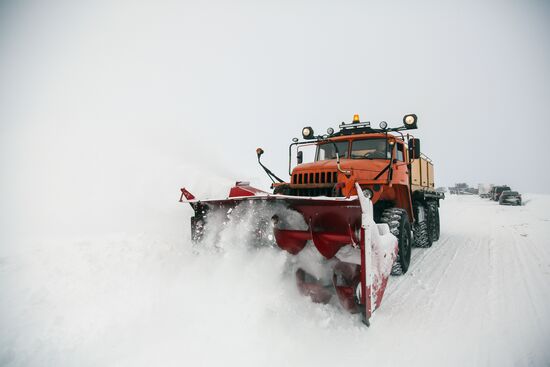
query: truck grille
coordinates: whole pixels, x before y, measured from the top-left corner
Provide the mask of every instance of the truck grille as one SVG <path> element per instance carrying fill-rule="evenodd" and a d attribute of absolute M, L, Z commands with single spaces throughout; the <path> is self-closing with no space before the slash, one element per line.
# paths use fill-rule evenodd
<path fill-rule="evenodd" d="M 333 172 L 311 172 L 297 173 L 292 176 L 292 184 L 298 184 L 298 185 L 302 184 L 306 185 L 317 184 L 326 184 L 337 183 L 337 172 L 335 171 Z"/>

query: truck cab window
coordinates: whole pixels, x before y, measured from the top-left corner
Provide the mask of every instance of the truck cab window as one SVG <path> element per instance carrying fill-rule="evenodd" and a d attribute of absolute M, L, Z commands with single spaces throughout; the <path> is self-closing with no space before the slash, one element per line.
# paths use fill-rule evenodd
<path fill-rule="evenodd" d="M 336 159 L 336 152 L 335 145 L 337 146 L 339 155 L 341 159 L 348 158 L 348 141 L 340 141 L 342 142 L 329 143 L 325 143 L 318 145 L 316 160 L 318 161 Z"/>
<path fill-rule="evenodd" d="M 365 139 L 363 140 L 354 140 L 352 144 L 351 159 L 387 159 L 391 158 L 391 148 L 388 144 L 386 139 Z"/>

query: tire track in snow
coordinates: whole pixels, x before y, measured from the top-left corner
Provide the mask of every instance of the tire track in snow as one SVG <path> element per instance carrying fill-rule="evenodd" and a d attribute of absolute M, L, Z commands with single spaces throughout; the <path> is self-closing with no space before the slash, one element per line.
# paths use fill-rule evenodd
<path fill-rule="evenodd" d="M 529 308 L 536 316 L 537 320 L 544 320 L 547 316 L 547 311 L 546 307 L 541 307 L 539 302 L 535 301 L 543 297 L 548 283 L 548 277 L 544 278 L 543 272 L 538 271 L 535 260 L 540 258 L 540 252 L 537 245 L 528 239 L 520 235 L 513 228 L 508 232 L 511 232 L 511 247 L 515 254 L 514 258 L 517 265 L 518 276 L 515 277 L 520 280 L 527 297 L 522 297 L 522 301 L 528 301 Z M 540 332 L 540 328 L 535 329 Z M 538 325 L 532 325 L 535 327 Z"/>
<path fill-rule="evenodd" d="M 416 290 L 415 287 L 411 287 L 411 282 L 415 283 L 421 287 L 425 287 L 421 280 L 423 276 L 424 271 L 430 268 L 424 265 L 429 264 L 432 258 L 438 254 L 433 253 L 435 248 L 435 243 L 431 248 L 423 249 L 418 248 L 414 249 L 413 255 L 411 259 L 411 263 L 410 272 L 400 277 L 391 277 L 387 292 L 390 293 L 386 300 L 394 303 L 397 306 L 401 306 L 407 302 L 407 297 Z M 446 237 L 441 240 L 442 243 L 438 247 L 446 248 L 445 244 L 446 244 L 450 241 L 451 237 Z M 393 299 L 397 297 L 397 301 Z"/>
<path fill-rule="evenodd" d="M 393 276 L 388 288 L 389 293 L 382 308 L 388 308 L 388 314 L 397 318 L 408 309 L 415 310 L 414 322 L 426 333 L 447 332 L 451 329 L 457 329 L 456 320 L 460 320 L 473 327 L 484 323 L 484 319 L 489 318 L 487 330 L 492 324 L 494 309 L 493 305 L 495 297 L 493 290 L 496 282 L 495 267 L 491 230 L 494 221 L 493 216 L 494 208 L 485 204 L 482 208 L 460 205 L 459 210 L 449 212 L 447 217 L 447 229 L 442 234 L 442 238 L 429 249 L 415 249 L 410 273 L 397 279 Z M 479 361 L 488 359 L 489 352 L 480 350 L 475 360 Z M 483 213 L 483 223 L 478 223 L 480 209 Z M 488 301 L 484 309 L 484 303 L 488 297 Z"/>

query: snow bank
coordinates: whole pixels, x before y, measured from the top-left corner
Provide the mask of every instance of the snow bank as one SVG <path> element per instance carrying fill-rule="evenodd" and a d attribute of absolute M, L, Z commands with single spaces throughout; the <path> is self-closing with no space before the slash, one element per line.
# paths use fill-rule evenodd
<path fill-rule="evenodd" d="M 145 235 L 123 235 L 78 240 L 40 241 L 33 244 L 24 244 L 16 251 L 2 255 L 0 265 L 2 327 L 0 333 L 0 365 L 65 366 L 129 365 L 180 365 L 184 363 L 214 365 L 226 363 L 273 365 L 283 363 L 290 356 L 298 363 L 307 361 L 308 355 L 296 355 L 296 340 L 311 338 L 309 334 L 319 329 L 326 339 L 342 329 L 361 334 L 363 330 L 355 317 L 341 312 L 339 307 L 314 305 L 297 293 L 292 276 L 285 272 L 286 254 L 273 249 L 253 249 L 239 246 L 240 233 L 225 231 L 223 251 L 204 250 L 198 255 L 188 242 L 176 243 Z"/>

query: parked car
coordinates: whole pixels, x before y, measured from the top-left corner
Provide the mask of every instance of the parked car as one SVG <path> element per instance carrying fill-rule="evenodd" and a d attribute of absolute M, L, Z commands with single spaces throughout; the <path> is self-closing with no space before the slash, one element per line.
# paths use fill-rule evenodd
<path fill-rule="evenodd" d="M 511 190 L 512 189 L 508 186 L 505 185 L 501 186 L 496 186 L 493 188 L 492 195 L 492 200 L 497 201 L 499 201 L 500 196 L 503 191 Z"/>
<path fill-rule="evenodd" d="M 501 205 L 521 205 L 522 203 L 522 199 L 521 195 L 517 191 L 505 190 L 500 194 L 499 203 Z"/>

